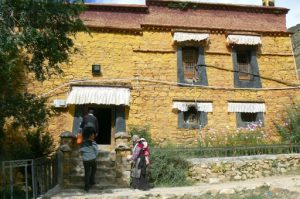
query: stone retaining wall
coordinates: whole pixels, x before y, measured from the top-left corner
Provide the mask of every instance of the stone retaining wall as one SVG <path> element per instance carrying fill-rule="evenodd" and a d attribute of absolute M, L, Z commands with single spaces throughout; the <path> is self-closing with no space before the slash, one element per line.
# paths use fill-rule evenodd
<path fill-rule="evenodd" d="M 224 182 L 229 181 L 236 181 L 249 179 L 280 174 L 299 169 L 300 165 L 300 154 L 282 154 L 280 155 L 268 155 L 246 156 L 237 157 L 217 158 L 199 158 L 189 159 L 192 165 L 189 171 L 189 176 L 190 178 L 199 182 L 212 183 Z"/>

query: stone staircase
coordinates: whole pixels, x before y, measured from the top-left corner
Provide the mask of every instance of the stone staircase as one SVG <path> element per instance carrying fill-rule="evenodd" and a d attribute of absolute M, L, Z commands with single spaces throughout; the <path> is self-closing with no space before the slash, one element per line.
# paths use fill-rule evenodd
<path fill-rule="evenodd" d="M 100 147 L 99 153 L 97 159 L 97 169 L 95 177 L 96 184 L 90 189 L 96 189 L 98 190 L 127 187 L 123 183 L 119 182 L 117 174 L 116 163 L 116 154 L 114 150 L 104 149 Z M 64 188 L 71 189 L 83 189 L 84 185 L 84 169 L 82 160 L 79 152 L 79 148 L 75 148 L 70 154 L 69 157 L 65 157 L 64 163 L 71 167 L 67 170 L 69 171 L 67 175 L 64 175 Z"/>
<path fill-rule="evenodd" d="M 129 187 L 130 177 L 130 168 L 131 166 L 126 157 L 131 154 L 131 150 L 128 146 L 130 138 L 126 133 L 123 132 L 115 134 L 115 143 L 112 145 L 98 145 L 99 153 L 97 159 L 97 169 L 95 179 L 96 184 L 90 190 L 100 190 L 107 189 L 122 188 Z M 76 137 L 73 133 L 66 131 L 60 135 L 61 138 L 60 147 L 58 151 L 58 170 L 57 168 L 58 176 L 58 183 L 62 189 L 79 189 L 83 190 L 84 184 L 84 169 L 82 160 L 81 155 L 79 151 L 80 146 L 76 142 Z"/>

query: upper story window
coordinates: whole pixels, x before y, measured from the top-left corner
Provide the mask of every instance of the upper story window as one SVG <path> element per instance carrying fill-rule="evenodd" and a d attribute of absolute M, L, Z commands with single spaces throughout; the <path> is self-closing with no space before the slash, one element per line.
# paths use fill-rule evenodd
<path fill-rule="evenodd" d="M 194 47 L 183 47 L 182 50 L 182 57 L 183 67 L 183 71 L 184 81 L 192 83 L 193 81 L 197 81 L 198 77 L 197 72 L 198 52 L 198 48 Z"/>
<path fill-rule="evenodd" d="M 237 60 L 238 70 L 239 71 L 238 76 L 239 80 L 248 80 L 248 81 L 252 79 L 253 75 L 252 76 L 251 63 L 251 51 L 243 50 L 245 51 L 237 51 L 236 56 L 237 56 Z"/>
<path fill-rule="evenodd" d="M 236 35 L 230 35 L 227 37 L 227 41 L 232 47 L 232 55 L 234 66 L 234 83 L 235 87 L 244 88 L 261 88 L 261 82 L 259 73 L 259 69 L 256 56 L 257 46 L 262 43 L 259 36 Z"/>
<path fill-rule="evenodd" d="M 181 83 L 200 85 L 208 85 L 204 55 L 204 44 L 208 38 L 208 34 L 193 33 L 175 32 L 173 38 L 177 45 L 177 70 L 178 82 Z"/>

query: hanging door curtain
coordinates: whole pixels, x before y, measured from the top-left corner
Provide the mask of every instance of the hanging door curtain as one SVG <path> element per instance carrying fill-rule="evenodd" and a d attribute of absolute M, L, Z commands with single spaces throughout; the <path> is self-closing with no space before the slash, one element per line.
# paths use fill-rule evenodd
<path fill-rule="evenodd" d="M 235 112 L 248 113 L 252 113 L 265 112 L 266 110 L 265 104 L 263 103 L 228 103 L 228 112 Z"/>
<path fill-rule="evenodd" d="M 130 92 L 129 88 L 104 87 L 79 86 L 76 86 L 72 87 L 71 91 L 67 99 L 67 104 L 78 104 L 76 105 L 85 104 L 89 104 L 110 105 L 129 105 L 130 99 Z"/>
<path fill-rule="evenodd" d="M 198 41 L 198 42 L 206 40 L 209 38 L 209 34 L 199 33 L 195 33 L 179 32 L 175 32 L 173 36 L 173 40 L 177 42 L 194 41 Z"/>
<path fill-rule="evenodd" d="M 228 34 L 227 39 L 228 44 L 243 45 L 258 45 L 262 44 L 260 36 L 243 35 L 229 35 Z"/>
<path fill-rule="evenodd" d="M 184 112 L 188 111 L 189 107 L 194 107 L 198 110 L 196 111 L 207 112 L 212 112 L 212 103 L 206 102 L 196 102 L 198 103 L 190 102 L 173 102 L 173 108 L 176 109 L 180 110 L 180 111 Z"/>

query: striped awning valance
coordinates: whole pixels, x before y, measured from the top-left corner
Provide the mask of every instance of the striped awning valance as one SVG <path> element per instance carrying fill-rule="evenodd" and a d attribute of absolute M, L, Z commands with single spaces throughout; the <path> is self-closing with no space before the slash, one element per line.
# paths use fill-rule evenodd
<path fill-rule="evenodd" d="M 71 91 L 67 99 L 67 104 L 87 104 L 118 105 L 129 105 L 130 97 L 130 90 L 127 88 L 105 87 L 79 86 L 75 86 L 73 87 L 72 87 Z"/>
<path fill-rule="evenodd" d="M 266 110 L 265 104 L 263 103 L 228 103 L 228 112 L 239 112 L 250 113 L 265 112 Z"/>
<path fill-rule="evenodd" d="M 203 33 L 195 33 L 179 32 L 175 32 L 173 36 L 173 40 L 177 42 L 192 41 L 199 41 L 197 42 L 201 41 L 206 40 L 209 38 L 209 34 Z"/>
<path fill-rule="evenodd" d="M 198 103 L 194 102 L 173 102 L 173 108 L 176 109 L 177 109 L 184 112 L 189 111 L 187 110 L 191 107 L 195 107 L 198 111 L 208 112 L 212 112 L 212 103 L 206 102 L 196 102 Z"/>
<path fill-rule="evenodd" d="M 229 35 L 228 34 L 227 39 L 228 44 L 246 45 L 260 45 L 262 43 L 261 40 L 260 36 L 243 35 Z"/>

